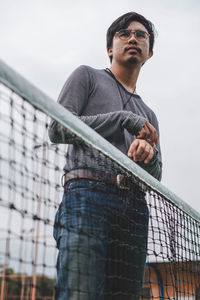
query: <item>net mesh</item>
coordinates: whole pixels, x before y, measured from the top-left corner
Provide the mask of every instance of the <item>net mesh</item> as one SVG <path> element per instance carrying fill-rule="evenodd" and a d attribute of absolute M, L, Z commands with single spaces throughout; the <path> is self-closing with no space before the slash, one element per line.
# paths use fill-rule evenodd
<path fill-rule="evenodd" d="M 200 299 L 200 222 L 182 210 L 127 170 L 101 152 L 94 149 L 83 139 L 76 137 L 68 128 L 64 128 L 56 122 L 52 123 L 54 127 L 55 141 L 59 142 L 59 138 L 71 144 L 52 144 L 48 137 L 48 128 L 51 120 L 45 113 L 39 110 L 4 85 L 0 83 L 0 208 L 1 227 L 0 232 L 0 270 L 1 300 L 6 299 L 55 299 L 90 299 Z"/>

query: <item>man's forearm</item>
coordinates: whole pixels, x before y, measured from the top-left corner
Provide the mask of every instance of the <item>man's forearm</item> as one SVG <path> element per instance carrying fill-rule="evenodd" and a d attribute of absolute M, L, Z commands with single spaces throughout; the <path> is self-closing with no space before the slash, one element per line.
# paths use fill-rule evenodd
<path fill-rule="evenodd" d="M 81 120 L 105 138 L 108 138 L 112 136 L 117 132 L 124 131 L 122 130 L 127 129 L 131 134 L 135 134 L 145 125 L 146 119 L 128 111 L 117 111 L 115 112 L 111 112 L 103 114 L 99 114 L 92 116 L 76 116 Z M 72 143 L 75 141 L 69 133 L 64 127 L 59 124 L 55 121 L 52 121 L 49 128 L 49 136 L 51 141 L 57 143 Z"/>

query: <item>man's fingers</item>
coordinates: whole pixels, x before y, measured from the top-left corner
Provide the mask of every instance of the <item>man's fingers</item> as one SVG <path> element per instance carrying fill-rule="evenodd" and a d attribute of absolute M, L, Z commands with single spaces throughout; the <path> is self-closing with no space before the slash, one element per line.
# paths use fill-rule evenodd
<path fill-rule="evenodd" d="M 152 146 L 153 143 L 157 144 L 158 142 L 158 136 L 156 130 L 153 125 L 152 125 L 147 121 L 146 120 L 146 125 L 149 130 L 151 134 L 151 138 L 149 140 Z"/>
<path fill-rule="evenodd" d="M 147 139 L 147 142 L 151 145 L 154 150 L 156 146 L 156 143 L 151 143 L 153 142 L 149 139 Z"/>
<path fill-rule="evenodd" d="M 147 140 L 146 139 L 149 137 L 150 133 L 150 132 L 147 126 L 145 125 L 147 124 L 145 124 L 138 134 L 137 137 L 138 138 Z"/>
<path fill-rule="evenodd" d="M 153 158 L 154 152 L 152 146 L 151 148 L 148 155 L 147 156 L 144 161 L 145 164 L 149 163 L 152 158 Z"/>
<path fill-rule="evenodd" d="M 152 148 L 146 141 L 142 141 L 144 142 L 139 144 L 141 145 L 138 147 L 136 152 L 135 153 L 134 157 L 133 157 L 135 161 L 144 161 L 148 156 Z"/>
<path fill-rule="evenodd" d="M 138 161 L 144 161 L 144 163 L 149 163 L 152 158 L 154 154 L 153 148 L 147 141 L 139 139 L 137 139 L 133 141 L 134 142 L 130 145 L 127 156 L 132 157 L 135 162 Z"/>
<path fill-rule="evenodd" d="M 141 140 L 139 146 L 138 144 L 138 148 L 135 150 L 134 155 L 134 160 L 141 160 L 141 157 L 143 157 L 147 150 L 147 142 L 146 144 L 145 140 Z"/>
<path fill-rule="evenodd" d="M 145 124 L 139 132 L 137 136 L 137 138 L 142 139 L 147 139 L 150 134 L 150 132 L 147 126 Z"/>
<path fill-rule="evenodd" d="M 137 135 L 138 140 L 139 139 L 143 139 L 147 141 L 152 145 L 157 144 L 158 142 L 158 137 L 157 132 L 153 125 L 150 124 L 149 121 L 146 121 L 145 125 L 142 128 Z"/>
<path fill-rule="evenodd" d="M 128 155 L 127 153 L 128 157 L 132 157 L 133 157 L 133 156 L 137 148 L 139 143 L 137 139 L 135 140 L 134 141 L 130 146 L 128 151 Z"/>

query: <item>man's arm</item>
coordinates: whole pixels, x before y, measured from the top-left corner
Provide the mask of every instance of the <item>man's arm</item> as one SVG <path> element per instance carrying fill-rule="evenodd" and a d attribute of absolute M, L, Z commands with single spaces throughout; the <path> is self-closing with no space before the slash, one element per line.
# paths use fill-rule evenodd
<path fill-rule="evenodd" d="M 145 125 L 147 121 L 146 119 L 129 111 L 120 111 L 112 112 L 101 114 L 96 114 L 88 116 L 82 115 L 84 110 L 87 105 L 90 94 L 92 91 L 92 86 L 93 84 L 92 79 L 86 67 L 85 66 L 81 66 L 73 72 L 71 76 L 69 77 L 62 90 L 58 100 L 59 103 L 96 131 L 105 138 L 111 137 L 114 133 L 122 131 L 126 129 L 133 135 L 137 135 Z M 49 128 L 49 136 L 51 141 L 57 143 L 73 143 L 77 141 L 71 137 L 66 130 L 55 121 L 52 121 Z M 146 130 L 140 134 L 143 138 L 146 133 Z M 151 136 L 155 139 L 154 135 Z"/>
<path fill-rule="evenodd" d="M 152 119 L 151 121 L 154 125 L 155 126 L 158 137 L 158 142 L 156 145 L 152 145 L 148 140 L 140 139 L 138 139 L 139 133 L 136 139 L 132 142 L 129 148 L 127 155 L 135 161 L 136 163 L 150 174 L 160 181 L 162 176 L 162 161 L 160 145 L 159 136 L 159 128 L 157 119 L 154 113 L 152 113 Z"/>
<path fill-rule="evenodd" d="M 92 116 L 76 116 L 81 120 L 105 138 L 108 138 L 118 131 L 119 132 L 126 129 L 133 135 L 137 134 L 140 130 L 146 123 L 146 119 L 130 112 L 126 111 L 118 111 L 116 112 L 112 112 L 103 114 L 99 114 Z M 73 143 L 69 134 L 66 130 L 55 121 L 52 121 L 49 128 L 49 136 L 52 142 L 59 143 L 69 143 L 69 142 Z"/>

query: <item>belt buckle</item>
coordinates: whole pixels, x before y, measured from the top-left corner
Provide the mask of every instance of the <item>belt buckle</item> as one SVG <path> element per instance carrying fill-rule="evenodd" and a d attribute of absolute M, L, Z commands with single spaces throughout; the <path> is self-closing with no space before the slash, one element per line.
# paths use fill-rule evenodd
<path fill-rule="evenodd" d="M 129 190 L 129 187 L 124 185 L 123 182 L 125 179 L 125 177 L 121 174 L 117 174 L 116 178 L 117 180 L 117 185 L 120 189 Z"/>
<path fill-rule="evenodd" d="M 64 173 L 61 178 L 61 186 L 64 187 L 65 183 L 65 175 L 67 174 Z"/>

